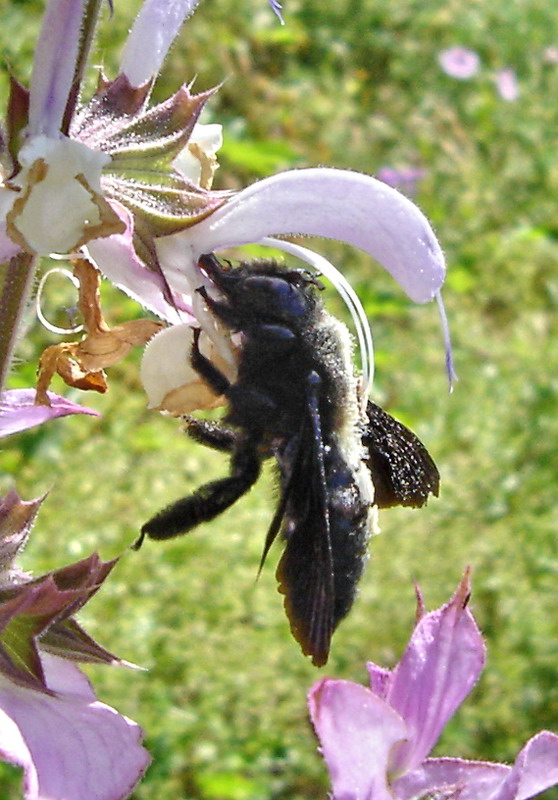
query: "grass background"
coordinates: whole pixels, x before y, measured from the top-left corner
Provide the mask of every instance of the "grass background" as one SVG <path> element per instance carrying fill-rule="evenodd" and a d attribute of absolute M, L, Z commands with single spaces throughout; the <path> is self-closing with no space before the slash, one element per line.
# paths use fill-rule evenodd
<path fill-rule="evenodd" d="M 558 46 L 558 6 L 543 0 L 392 0 L 390 4 L 367 0 L 285 0 L 285 27 L 279 25 L 264 0 L 207 0 L 185 27 L 167 62 L 155 96 L 162 99 L 195 75 L 198 90 L 224 82 L 205 119 L 224 124 L 225 139 L 216 186 L 238 188 L 257 178 L 293 166 L 332 165 L 375 174 L 383 166 L 424 169 L 415 199 L 433 222 L 450 266 L 444 295 L 451 323 L 459 384 L 448 396 L 436 306 L 413 306 L 390 277 L 364 255 L 331 241 L 313 245 L 344 270 L 360 294 L 372 324 L 377 352 L 374 398 L 418 433 L 434 455 L 442 475 L 442 496 L 422 511 L 397 509 L 381 514 L 382 534 L 372 541 L 372 555 L 356 606 L 335 635 L 330 663 L 318 673 L 300 654 L 290 635 L 274 580 L 275 548 L 257 584 L 254 577 L 274 503 L 273 479 L 269 469 L 256 488 L 225 516 L 182 539 L 126 554 L 105 586 L 81 615 L 88 630 L 119 655 L 149 668 L 145 674 L 100 667 L 88 670 L 102 699 L 143 724 L 154 762 L 134 796 L 210 800 L 303 800 L 326 797 L 328 780 L 307 720 L 304 693 L 323 674 L 364 681 L 367 658 L 391 667 L 401 654 L 414 619 L 413 579 L 420 583 L 430 609 L 449 599 L 467 563 L 473 566 L 473 608 L 488 644 L 488 663 L 480 683 L 445 730 L 436 753 L 511 762 L 521 745 L 541 727 L 558 731 L 557 480 L 558 300 L 557 183 L 558 65 L 545 60 L 545 49 Z M 51 490 L 22 561 L 38 574 L 98 550 L 105 559 L 119 554 L 135 539 L 140 525 L 156 510 L 226 469 L 223 457 L 180 439 L 176 422 L 147 412 L 138 377 L 139 353 L 109 371 L 110 392 L 104 396 L 68 395 L 100 410 L 102 419 L 68 418 L 8 440 L 0 453 L 0 490 L 14 484 L 26 499 Z M 6 64 L 26 83 L 43 3 L 11 0 L 3 5 L 0 41 Z M 115 2 L 115 17 L 103 20 L 93 61 L 115 75 L 119 49 L 139 2 Z M 440 49 L 458 44 L 473 48 L 481 55 L 481 72 L 467 83 L 446 76 L 437 62 Z M 40 350 L 56 339 L 30 320 L 11 385 L 31 385 Z M 105 286 L 106 313 L 113 324 L 141 314 L 140 308 Z M 495 89 L 496 70 L 510 66 L 518 73 L 520 96 L 513 104 L 501 99 Z M 17 770 L 0 768 L 0 797 L 19 797 Z M 340 301 L 330 292 L 328 306 L 342 316 Z M 0 73 L 0 94 L 5 95 L 8 71 Z"/>

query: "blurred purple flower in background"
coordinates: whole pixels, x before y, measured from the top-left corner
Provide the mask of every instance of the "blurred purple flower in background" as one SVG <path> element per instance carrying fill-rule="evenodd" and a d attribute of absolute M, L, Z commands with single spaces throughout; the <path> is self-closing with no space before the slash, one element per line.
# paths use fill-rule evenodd
<path fill-rule="evenodd" d="M 513 69 L 508 67 L 500 70 L 496 76 L 496 85 L 499 96 L 508 102 L 513 102 L 517 100 L 519 96 L 519 86 L 516 73 Z"/>
<path fill-rule="evenodd" d="M 438 58 L 439 63 L 445 73 L 451 77 L 461 80 L 468 80 L 476 75 L 480 67 L 480 58 L 476 52 L 462 46 L 454 46 L 440 52 Z"/>
<path fill-rule="evenodd" d="M 428 758 L 445 725 L 478 680 L 485 661 L 484 643 L 468 606 L 470 587 L 467 571 L 451 602 L 426 615 L 419 595 L 418 621 L 403 657 L 392 671 L 369 662 L 370 689 L 348 681 L 325 678 L 314 685 L 309 694 L 309 711 L 331 778 L 334 800 L 417 800 L 421 798 L 472 800 L 525 800 L 558 783 L 558 736 L 545 730 L 529 740 L 519 754 L 513 767 L 489 762 L 467 761 L 456 758 Z"/>
<path fill-rule="evenodd" d="M 547 64 L 558 64 L 558 47 L 554 46 L 548 46 L 543 52 L 543 62 Z"/>
<path fill-rule="evenodd" d="M 398 189 L 407 196 L 413 197 L 417 190 L 417 185 L 420 180 L 425 177 L 426 173 L 424 169 L 412 166 L 400 168 L 395 168 L 386 166 L 379 169 L 376 174 L 376 178 L 391 187 Z"/>
<path fill-rule="evenodd" d="M 277 0 L 269 0 L 270 5 L 272 9 L 282 24 L 285 24 L 282 16 L 282 4 Z"/>

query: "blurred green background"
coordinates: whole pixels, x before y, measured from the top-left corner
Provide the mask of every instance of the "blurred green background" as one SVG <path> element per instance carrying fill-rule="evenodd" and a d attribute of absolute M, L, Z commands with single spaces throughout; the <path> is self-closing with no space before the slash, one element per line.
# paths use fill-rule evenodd
<path fill-rule="evenodd" d="M 89 631 L 120 656 L 149 668 L 144 674 L 99 667 L 89 670 L 100 698 L 143 724 L 154 762 L 134 797 L 209 800 L 305 800 L 327 796 L 328 779 L 306 716 L 305 693 L 319 676 L 330 675 L 365 682 L 366 659 L 391 667 L 401 655 L 415 616 L 413 580 L 421 585 L 430 609 L 448 600 L 468 563 L 473 567 L 473 609 L 488 644 L 488 663 L 480 682 L 444 732 L 435 753 L 512 762 L 523 743 L 542 727 L 558 732 L 557 485 L 558 383 L 557 96 L 558 6 L 545 0 L 393 0 L 388 4 L 372 0 L 285 0 L 285 26 L 281 27 L 264 0 L 207 0 L 188 23 L 170 55 L 154 96 L 161 99 L 195 76 L 198 90 L 223 82 L 205 120 L 222 122 L 226 136 L 215 186 L 237 188 L 265 175 L 295 166 L 332 165 L 374 174 L 384 167 L 422 169 L 414 197 L 431 220 L 446 251 L 449 268 L 444 295 L 451 324 L 458 383 L 449 395 L 436 305 L 414 306 L 390 277 L 361 253 L 326 240 L 311 244 L 341 268 L 357 289 L 371 321 L 377 354 L 373 397 L 418 433 L 435 457 L 442 475 L 442 496 L 420 511 L 398 509 L 384 513 L 357 603 L 334 637 L 330 663 L 319 672 L 306 661 L 291 638 L 273 576 L 279 550 L 273 549 L 259 581 L 255 581 L 263 540 L 274 506 L 273 474 L 269 468 L 256 488 L 224 516 L 182 539 L 164 544 L 148 542 L 139 553 L 127 552 L 106 585 L 81 616 Z M 98 550 L 105 559 L 120 554 L 135 539 L 140 525 L 159 508 L 227 469 L 226 459 L 179 437 L 177 421 L 147 412 L 138 377 L 139 353 L 109 371 L 110 391 L 103 397 L 64 392 L 101 412 L 103 418 L 67 418 L 6 441 L 0 454 L 0 491 L 14 484 L 26 499 L 50 490 L 22 562 L 38 574 Z M 32 0 L 4 0 L 0 40 L 7 66 L 0 75 L 0 94 L 6 95 L 8 67 L 26 84 L 43 4 Z M 114 17 L 104 14 L 93 61 L 115 76 L 119 50 L 139 3 L 116 0 Z M 12 375 L 12 386 L 31 385 L 40 351 L 57 339 L 31 320 Z M 465 82 L 446 75 L 438 62 L 439 51 L 456 44 L 474 49 L 482 59 L 479 74 Z M 106 314 L 113 324 L 142 314 L 133 303 L 106 286 Z M 516 70 L 520 96 L 510 103 L 496 92 L 496 73 L 507 66 Z M 0 768 L 0 797 L 19 797 L 17 770 Z M 343 305 L 331 290 L 327 306 L 342 317 Z"/>

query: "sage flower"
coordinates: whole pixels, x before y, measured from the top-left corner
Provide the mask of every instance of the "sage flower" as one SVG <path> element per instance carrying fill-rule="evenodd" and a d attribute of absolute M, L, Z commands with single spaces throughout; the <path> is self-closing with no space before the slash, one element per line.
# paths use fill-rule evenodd
<path fill-rule="evenodd" d="M 77 665 L 79 661 L 110 664 L 125 664 L 91 639 L 73 616 L 101 586 L 116 562 L 102 562 L 96 555 L 33 579 L 17 566 L 16 557 L 26 543 L 31 526 L 44 498 L 25 502 L 13 490 L 0 499 L 0 759 L 23 768 L 23 800 L 118 800 L 128 796 L 145 771 L 150 759 L 141 744 L 142 732 L 138 725 L 97 699 L 89 682 Z"/>
<path fill-rule="evenodd" d="M 334 800 L 458 800 L 525 800 L 558 783 L 558 735 L 544 730 L 529 740 L 519 753 L 513 766 L 488 762 L 428 757 L 445 725 L 478 680 L 485 661 L 484 643 L 468 605 L 470 592 L 468 572 L 448 604 L 426 615 L 419 599 L 418 621 L 402 658 L 392 671 L 371 663 L 367 664 L 370 680 L 369 688 L 347 681 L 325 678 L 314 685 L 309 694 L 310 715 L 331 777 Z"/>
<path fill-rule="evenodd" d="M 150 90 L 170 45 L 184 20 L 198 4 L 193 0 L 147 0 L 140 10 L 122 54 L 120 73 L 111 81 L 102 76 L 95 95 L 80 107 L 76 101 L 98 6 L 81 0 L 49 0 L 37 49 L 29 93 L 13 81 L 4 137 L 4 181 L 0 193 L 0 257 L 12 262 L 23 254 L 79 253 L 112 282 L 169 324 L 199 324 L 224 358 L 232 364 L 231 344 L 208 316 L 196 290 L 210 282 L 197 265 L 202 254 L 257 242 L 290 253 L 331 274 L 351 301 L 364 332 L 358 335 L 368 343 L 364 360 L 372 361 L 370 335 L 361 306 L 343 278 L 318 254 L 277 237 L 293 234 L 339 239 L 365 251 L 389 271 L 413 301 L 422 303 L 437 298 L 446 273 L 442 250 L 425 216 L 410 200 L 375 178 L 346 170 L 315 168 L 293 170 L 261 180 L 237 193 L 213 190 L 212 181 L 221 134 L 220 125 L 202 126 L 199 117 L 215 90 L 194 94 L 184 84 L 170 99 L 150 108 Z"/>

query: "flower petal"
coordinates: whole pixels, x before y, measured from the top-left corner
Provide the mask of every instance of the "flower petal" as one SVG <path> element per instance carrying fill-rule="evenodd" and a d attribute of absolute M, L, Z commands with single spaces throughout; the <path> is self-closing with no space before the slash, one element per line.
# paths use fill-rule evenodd
<path fill-rule="evenodd" d="M 542 731 L 528 741 L 518 755 L 514 765 L 499 789 L 487 798 L 487 800 L 525 800 L 535 796 L 558 783 L 558 736 L 548 731 Z"/>
<path fill-rule="evenodd" d="M 27 140 L 19 152 L 18 156 L 22 169 L 14 181 L 22 190 L 15 198 L 11 209 L 6 216 L 10 236 L 25 249 L 45 255 L 55 252 L 64 253 L 72 251 L 91 239 L 108 235 L 123 230 L 123 224 L 101 193 L 100 177 L 102 168 L 110 162 L 110 156 L 66 137 L 52 138 L 42 135 Z"/>
<path fill-rule="evenodd" d="M 428 794 L 454 789 L 459 800 L 528 800 L 558 783 L 558 736 L 548 731 L 542 731 L 528 741 L 518 755 L 513 767 L 502 764 L 448 758 L 428 759 L 417 769 L 405 775 L 393 783 L 394 795 L 398 800 L 408 800 Z"/>
<path fill-rule="evenodd" d="M 446 723 L 477 681 L 485 662 L 485 648 L 483 640 L 467 604 L 470 592 L 469 573 L 467 572 L 451 601 L 441 608 L 424 616 L 416 626 L 404 655 L 393 671 L 386 699 L 405 721 L 410 733 L 409 742 L 400 747 L 392 763 L 393 772 L 398 775 L 419 765 L 432 749 Z"/>
<path fill-rule="evenodd" d="M 141 366 L 141 379 L 147 395 L 149 408 L 177 415 L 189 414 L 193 410 L 219 407 L 225 403 L 224 397 L 218 397 L 194 369 L 190 360 L 194 332 L 192 327 L 187 324 L 179 324 L 164 329 L 151 339 L 145 348 Z M 227 362 L 222 358 L 205 332 L 200 336 L 199 349 L 209 360 L 232 381 L 236 378 L 236 367 Z"/>
<path fill-rule="evenodd" d="M 370 687 L 374 694 L 381 699 L 385 700 L 389 688 L 389 684 L 391 676 L 391 670 L 379 666 L 369 661 L 366 666 L 369 674 L 370 682 Z"/>
<path fill-rule="evenodd" d="M 309 712 L 330 774 L 335 800 L 392 800 L 393 796 L 388 787 L 386 775 L 391 751 L 395 744 L 405 738 L 407 733 L 405 724 L 397 713 L 365 687 L 351 682 L 326 678 L 313 686 L 308 697 Z"/>
<path fill-rule="evenodd" d="M 277 0 L 269 0 L 270 5 L 272 9 L 283 26 L 285 24 L 282 15 L 282 4 Z"/>
<path fill-rule="evenodd" d="M 128 79 L 133 87 L 138 87 L 155 78 L 171 44 L 185 19 L 195 10 L 199 0 L 146 0 L 136 18 L 123 51 L 120 70 Z"/>
<path fill-rule="evenodd" d="M 170 323 L 193 321 L 189 308 L 177 298 L 174 304 L 167 299 L 168 293 L 165 282 L 160 274 L 146 267 L 136 253 L 133 242 L 133 216 L 117 201 L 111 200 L 111 205 L 120 218 L 125 222 L 126 228 L 124 232 L 100 239 L 93 240 L 88 243 L 86 250 L 91 261 L 111 282 L 145 307 Z"/>
<path fill-rule="evenodd" d="M 212 180 L 213 174 L 217 166 L 216 153 L 223 145 L 222 125 L 216 123 L 206 124 L 197 122 L 194 127 L 188 141 L 188 145 L 180 152 L 173 162 L 173 166 L 195 184 L 209 190 Z"/>
<path fill-rule="evenodd" d="M 119 714 L 112 708 L 96 700 L 88 681 L 73 663 L 43 653 L 41 657 L 48 687 L 58 694 L 51 696 L 19 687 L 3 679 L 0 683 L 0 757 L 24 769 L 24 800 L 82 800 L 120 800 L 130 793 L 149 763 L 149 754 L 141 746 L 142 732 L 137 724 Z"/>
<path fill-rule="evenodd" d="M 99 416 L 98 412 L 92 409 L 78 405 L 49 391 L 48 395 L 51 405 L 35 405 L 35 399 L 36 393 L 34 389 L 15 389 L 3 392 L 0 396 L 0 438 L 17 433 L 41 424 L 53 418 L 75 414 L 85 414 Z"/>
<path fill-rule="evenodd" d="M 491 800 L 495 792 L 511 771 L 511 767 L 501 764 L 476 761 L 469 761 L 453 758 L 441 758 L 437 759 L 428 759 L 418 768 L 406 774 L 393 783 L 394 797 L 398 800 L 414 800 L 414 798 L 429 796 L 452 796 L 461 800 Z"/>
<path fill-rule="evenodd" d="M 30 86 L 29 135 L 44 134 L 55 137 L 59 132 L 69 93 L 74 77 L 85 0 L 49 0 L 35 52 L 34 63 Z"/>
<path fill-rule="evenodd" d="M 288 171 L 260 181 L 243 190 L 205 219 L 188 230 L 177 235 L 190 244 L 195 258 L 202 253 L 259 241 L 266 236 L 286 234 L 304 234 L 338 239 L 363 249 L 379 261 L 395 278 L 415 302 L 430 301 L 443 282 L 445 273 L 445 262 L 440 246 L 425 216 L 409 199 L 377 179 L 354 172 L 325 168 L 313 168 Z"/>

